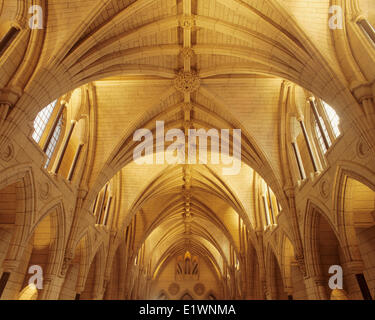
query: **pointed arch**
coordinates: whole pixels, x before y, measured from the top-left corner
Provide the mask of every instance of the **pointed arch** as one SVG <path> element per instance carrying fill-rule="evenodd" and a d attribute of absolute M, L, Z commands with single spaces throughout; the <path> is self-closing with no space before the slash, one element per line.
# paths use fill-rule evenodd
<path fill-rule="evenodd" d="M 6 259 L 7 262 L 13 261 L 14 262 L 19 260 L 23 254 L 23 250 L 26 245 L 28 238 L 31 233 L 31 227 L 35 218 L 35 192 L 35 185 L 33 173 L 31 167 L 23 165 L 12 167 L 0 172 L 0 191 L 9 185 L 16 184 L 16 203 L 13 235 L 9 247 Z"/>

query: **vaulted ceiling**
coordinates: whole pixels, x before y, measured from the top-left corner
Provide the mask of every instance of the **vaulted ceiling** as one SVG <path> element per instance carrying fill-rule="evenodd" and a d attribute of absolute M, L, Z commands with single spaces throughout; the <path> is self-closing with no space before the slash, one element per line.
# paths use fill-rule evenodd
<path fill-rule="evenodd" d="M 302 1 L 204 0 L 97 0 L 75 1 L 48 0 L 48 24 L 38 66 L 25 90 L 38 107 L 29 108 L 26 97 L 19 103 L 32 118 L 42 107 L 71 90 L 90 82 L 94 93 L 87 97 L 80 90 L 73 93 L 73 101 L 89 100 L 97 109 L 95 149 L 89 186 L 88 206 L 106 182 L 116 174 L 122 175 L 121 190 L 123 194 L 119 211 L 119 221 L 125 226 L 136 216 L 139 222 L 136 242 L 139 249 L 146 242 L 155 269 L 166 253 L 178 254 L 188 242 L 194 253 L 208 256 L 213 265 L 220 270 L 224 260 L 229 259 L 229 246 L 238 250 L 240 224 L 245 224 L 249 231 L 259 227 L 252 213 L 255 205 L 254 172 L 262 176 L 272 188 L 283 206 L 287 206 L 283 191 L 283 177 L 280 153 L 280 92 L 283 81 L 288 80 L 330 101 L 329 93 L 344 91 L 345 81 L 334 53 L 334 47 L 330 34 L 327 11 L 331 1 Z M 222 176 L 222 166 L 164 166 L 160 165 L 138 166 L 133 161 L 133 151 L 136 144 L 132 139 L 134 130 L 146 127 L 154 131 L 156 120 L 163 120 L 168 128 L 242 129 L 242 168 L 239 176 Z M 186 215 L 188 202 L 192 218 Z M 10 3 L 2 9 L 12 11 Z"/>

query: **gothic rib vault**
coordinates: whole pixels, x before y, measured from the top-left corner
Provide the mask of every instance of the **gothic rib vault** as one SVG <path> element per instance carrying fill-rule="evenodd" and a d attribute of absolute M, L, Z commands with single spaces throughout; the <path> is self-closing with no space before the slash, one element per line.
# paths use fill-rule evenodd
<path fill-rule="evenodd" d="M 42 1 L 0 0 L 0 173 L 0 299 L 325 299 L 336 298 L 363 299 L 375 294 L 375 245 L 372 235 L 375 229 L 375 189 L 374 42 L 364 25 L 375 25 L 375 6 L 371 0 L 302 1 L 282 0 L 56 0 Z M 189 129 L 231 129 L 229 140 L 233 140 L 233 129 L 242 129 L 241 172 L 233 176 L 223 175 L 223 164 L 137 165 L 132 155 L 138 143 L 132 139 L 136 129 L 147 128 L 156 137 L 156 121 L 164 121 L 166 131 L 180 128 L 187 138 Z M 344 290 L 332 290 L 328 285 L 330 265 L 341 265 L 344 272 Z M 330 9 L 333 4 L 343 8 L 344 29 L 329 29 Z M 29 266 L 41 266 L 44 274 L 43 290 L 28 285 Z M 43 29 L 29 29 L 31 5 L 41 7 Z"/>

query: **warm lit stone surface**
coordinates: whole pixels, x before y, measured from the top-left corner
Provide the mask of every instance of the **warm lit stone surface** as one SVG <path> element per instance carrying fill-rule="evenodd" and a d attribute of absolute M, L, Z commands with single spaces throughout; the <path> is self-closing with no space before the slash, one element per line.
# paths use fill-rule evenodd
<path fill-rule="evenodd" d="M 330 0 L 52 0 L 46 1 L 0 0 L 0 300 L 145 299 L 324 299 L 341 300 L 375 298 L 375 59 L 375 2 L 371 0 L 340 0 L 332 2 L 345 9 L 342 17 L 343 29 L 329 29 L 333 18 L 341 18 Z M 235 129 L 241 129 L 241 166 L 234 176 L 224 174 L 231 165 L 210 161 L 206 164 L 186 163 L 192 147 L 204 147 L 204 141 L 189 143 L 189 129 L 222 133 L 229 128 L 232 143 Z M 160 143 L 154 146 L 151 164 L 138 165 L 132 155 L 139 143 L 132 139 L 137 129 L 148 129 L 156 137 L 160 130 L 156 123 L 164 122 L 164 134 L 173 129 L 182 135 L 178 147 L 181 164 L 167 164 L 161 154 L 164 149 Z M 332 288 L 332 266 L 343 271 L 343 288 Z M 29 281 L 34 273 L 43 272 L 43 290 Z M 215 139 L 210 138 L 207 146 L 208 160 L 215 159 Z M 165 149 L 175 142 L 162 136 Z M 225 139 L 219 139 L 221 150 L 225 150 Z"/>

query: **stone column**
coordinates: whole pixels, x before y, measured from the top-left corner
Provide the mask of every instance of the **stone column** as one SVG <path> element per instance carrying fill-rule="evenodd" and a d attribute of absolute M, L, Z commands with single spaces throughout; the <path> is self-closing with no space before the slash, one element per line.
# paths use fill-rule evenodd
<path fill-rule="evenodd" d="M 13 123 L 6 124 L 6 121 L 12 109 L 16 103 L 19 99 L 23 92 L 21 88 L 16 87 L 8 88 L 7 87 L 0 89 L 0 148 L 5 142 L 6 144 L 8 132 L 14 130 L 17 126 Z M 16 121 L 22 120 L 22 117 L 18 117 Z"/>
<path fill-rule="evenodd" d="M 16 23 L 12 23 L 10 28 L 8 31 L 1 40 L 0 43 L 0 56 L 3 55 L 17 35 L 20 31 L 21 30 L 20 26 Z"/>
<path fill-rule="evenodd" d="M 2 127 L 5 120 L 8 114 L 8 112 L 10 108 L 10 104 L 6 103 L 0 103 L 0 127 Z"/>
<path fill-rule="evenodd" d="M 349 261 L 351 262 L 346 262 L 342 265 L 344 277 L 343 279 L 344 283 L 344 288 L 348 295 L 351 300 L 362 300 L 364 299 L 356 276 L 358 274 L 363 274 L 364 266 L 362 261 Z"/>
<path fill-rule="evenodd" d="M 313 112 L 314 117 L 316 121 L 320 132 L 325 146 L 327 150 L 330 148 L 330 144 L 325 134 L 325 132 L 323 126 L 321 122 L 319 113 L 318 112 L 316 107 L 315 100 L 312 98 L 310 98 L 309 101 L 311 108 Z"/>
<path fill-rule="evenodd" d="M 357 118 L 356 125 L 363 130 L 362 133 L 363 137 L 368 144 L 372 150 L 372 152 L 375 152 L 375 107 L 374 103 L 375 91 L 375 84 L 371 85 L 367 84 L 362 84 L 352 90 L 353 94 L 359 103 L 362 108 L 363 113 L 364 114 Z"/>
<path fill-rule="evenodd" d="M 305 279 L 305 283 L 307 295 L 310 300 L 329 300 L 329 298 L 327 292 L 328 283 L 327 282 L 323 277 L 319 276 L 307 276 Z"/>
<path fill-rule="evenodd" d="M 5 290 L 9 284 L 9 278 L 10 280 L 12 274 L 16 271 L 19 265 L 19 262 L 15 260 L 5 260 L 3 263 L 3 272 L 0 279 L 0 299 L 10 299 L 13 297 L 4 297 L 4 295 L 3 295 Z"/>
<path fill-rule="evenodd" d="M 375 44 L 375 33 L 374 29 L 367 19 L 363 17 L 364 18 L 360 18 L 357 23 L 365 30 L 367 34 Z"/>
<path fill-rule="evenodd" d="M 53 288 L 54 276 L 52 275 L 46 275 L 44 276 L 43 277 L 43 288 L 40 292 L 39 290 L 38 300 L 52 300 L 55 298 L 51 297 L 50 298 L 51 290 L 52 286 Z"/>
<path fill-rule="evenodd" d="M 263 280 L 262 283 L 262 287 L 264 295 L 265 300 L 272 300 L 271 292 L 270 288 L 269 288 L 266 280 Z"/>

